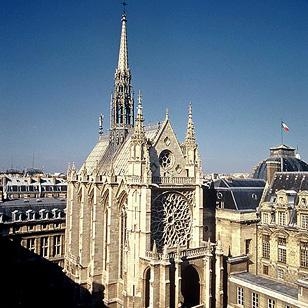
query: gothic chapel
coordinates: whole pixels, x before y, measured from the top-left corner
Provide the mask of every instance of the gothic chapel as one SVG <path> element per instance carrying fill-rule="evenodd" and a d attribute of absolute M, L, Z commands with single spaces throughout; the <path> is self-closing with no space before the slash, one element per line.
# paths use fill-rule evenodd
<path fill-rule="evenodd" d="M 100 132 L 98 142 L 78 171 L 73 165 L 68 171 L 67 224 L 66 231 L 65 272 L 74 281 L 90 292 L 96 300 L 107 307 L 179 307 L 183 304 L 187 307 L 211 307 L 211 277 L 212 243 L 203 240 L 203 199 L 201 162 L 195 137 L 191 104 L 188 109 L 188 118 L 186 136 L 182 143 L 177 139 L 167 114 L 162 122 L 153 126 L 145 126 L 141 96 L 139 94 L 135 117 L 131 80 L 131 73 L 128 63 L 127 36 L 127 20 L 125 12 L 120 20 L 122 24 L 118 64 L 115 72 L 113 93 L 111 98 L 110 115 L 110 129 L 108 133 Z M 216 273 L 216 279 L 220 279 L 220 269 Z"/>

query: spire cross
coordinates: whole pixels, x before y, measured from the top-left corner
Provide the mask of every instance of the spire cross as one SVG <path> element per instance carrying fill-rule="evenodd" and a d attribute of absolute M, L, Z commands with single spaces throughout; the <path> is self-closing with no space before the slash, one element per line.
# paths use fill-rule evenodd
<path fill-rule="evenodd" d="M 126 12 L 125 8 L 127 5 L 128 4 L 124 1 L 122 3 L 123 7 L 123 11 L 124 15 Z"/>

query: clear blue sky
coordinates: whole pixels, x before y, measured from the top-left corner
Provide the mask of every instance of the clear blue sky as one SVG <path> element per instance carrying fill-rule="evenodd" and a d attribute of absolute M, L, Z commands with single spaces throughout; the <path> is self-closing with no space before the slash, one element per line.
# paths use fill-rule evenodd
<path fill-rule="evenodd" d="M 133 77 L 132 81 L 135 93 L 140 89 L 143 95 L 145 122 L 155 122 L 164 119 L 166 107 L 179 140 L 183 140 L 186 127 L 188 103 L 193 103 L 193 117 L 205 172 L 249 172 L 261 160 L 268 156 L 270 147 L 281 143 L 280 130 L 280 121 L 284 119 L 291 131 L 284 135 L 284 143 L 297 147 L 303 159 L 308 161 L 308 0 L 225 1 L 213 0 L 168 1 L 156 0 L 150 1 L 130 0 L 127 7 L 129 62 Z M 1 139 L 0 158 L 0 170 L 12 167 L 23 168 L 32 166 L 34 156 L 34 166 L 50 172 L 66 171 L 68 163 L 74 161 L 78 168 L 98 140 L 98 116 L 101 112 L 109 117 L 109 103 L 117 61 L 120 35 L 121 1 L 109 0 L 2 0 L 0 12 L 0 135 Z"/>

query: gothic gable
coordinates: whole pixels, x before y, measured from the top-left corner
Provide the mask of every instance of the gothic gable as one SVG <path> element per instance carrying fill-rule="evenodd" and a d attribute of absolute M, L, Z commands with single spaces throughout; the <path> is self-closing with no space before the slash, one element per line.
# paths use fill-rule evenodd
<path fill-rule="evenodd" d="M 185 159 L 179 142 L 174 132 L 170 122 L 167 119 L 163 124 L 153 143 L 152 147 L 150 149 L 150 154 L 151 168 L 153 176 L 163 176 L 178 177 L 182 177 L 186 176 L 185 165 Z"/>

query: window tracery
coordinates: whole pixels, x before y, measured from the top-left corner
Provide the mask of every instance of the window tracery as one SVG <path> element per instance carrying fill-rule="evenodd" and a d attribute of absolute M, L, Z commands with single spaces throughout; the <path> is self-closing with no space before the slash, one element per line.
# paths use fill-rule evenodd
<path fill-rule="evenodd" d="M 159 160 L 160 166 L 164 169 L 168 169 L 172 167 L 174 162 L 174 157 L 172 153 L 168 150 L 163 150 L 159 156 Z"/>
<path fill-rule="evenodd" d="M 154 202 L 152 208 L 152 219 L 151 226 L 153 239 L 156 241 L 157 247 L 162 248 L 165 244 L 169 247 L 173 247 L 177 245 L 187 245 L 191 237 L 192 216 L 188 200 L 184 195 L 176 192 L 170 192 L 160 195 Z"/>

